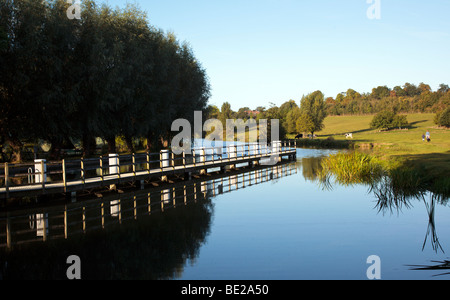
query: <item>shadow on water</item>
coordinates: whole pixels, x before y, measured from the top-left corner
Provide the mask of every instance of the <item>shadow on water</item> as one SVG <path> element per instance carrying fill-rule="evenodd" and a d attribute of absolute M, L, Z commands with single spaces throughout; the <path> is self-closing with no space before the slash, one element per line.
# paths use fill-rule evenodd
<path fill-rule="evenodd" d="M 282 163 L 276 166 L 242 169 L 221 174 L 214 174 L 187 182 L 168 184 L 128 193 L 110 195 L 101 199 L 63 204 L 49 207 L 22 209 L 0 215 L 0 279 L 66 279 L 67 266 L 66 261 L 69 256 L 76 255 L 80 258 L 82 279 L 173 279 L 181 277 L 186 265 L 195 263 L 201 247 L 206 241 L 210 233 L 214 212 L 214 205 L 212 200 L 216 195 L 228 193 L 251 186 L 262 184 L 298 173 L 295 163 Z"/>
<path fill-rule="evenodd" d="M 12 235 L 17 241 L 11 248 L 1 251 L 1 259 L 4 279 L 65 279 L 68 266 L 65 260 L 71 255 L 78 255 L 82 263 L 82 279 L 168 279 L 178 277 L 186 261 L 194 261 L 209 232 L 213 209 L 209 194 L 195 193 L 190 188 L 186 206 L 178 201 L 173 204 L 166 201 L 148 206 L 144 205 L 148 197 L 122 196 L 118 199 L 105 201 L 98 205 L 91 203 L 83 206 L 71 205 L 64 212 L 51 210 L 40 213 L 32 212 L 24 216 L 17 216 L 9 219 Z M 133 213 L 135 209 L 139 210 L 137 214 Z M 65 220 L 61 213 L 67 216 Z M 66 223 L 68 228 L 63 228 Z"/>

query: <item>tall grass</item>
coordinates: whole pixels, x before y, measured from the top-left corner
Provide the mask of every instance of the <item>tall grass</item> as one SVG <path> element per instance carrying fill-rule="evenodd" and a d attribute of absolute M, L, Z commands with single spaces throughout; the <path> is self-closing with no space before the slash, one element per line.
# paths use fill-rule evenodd
<path fill-rule="evenodd" d="M 340 153 L 333 155 L 322 161 L 322 169 L 319 174 L 319 179 L 323 182 L 329 182 L 330 177 L 334 177 L 338 183 L 346 185 L 364 183 L 369 184 L 380 179 L 386 173 L 381 161 L 374 157 L 364 153 L 355 151 L 348 153 Z"/>
<path fill-rule="evenodd" d="M 336 183 L 343 185 L 362 184 L 366 184 L 370 186 L 372 191 L 380 198 L 395 199 L 406 204 L 405 200 L 413 198 L 421 198 L 428 191 L 441 196 L 445 199 L 450 197 L 450 177 L 436 177 L 431 175 L 423 165 L 414 165 L 412 166 L 400 161 L 395 161 L 387 162 L 369 154 L 353 151 L 355 152 L 339 153 L 322 160 L 322 168 L 318 174 L 318 178 L 325 187 L 331 187 L 331 179 L 334 179 Z"/>

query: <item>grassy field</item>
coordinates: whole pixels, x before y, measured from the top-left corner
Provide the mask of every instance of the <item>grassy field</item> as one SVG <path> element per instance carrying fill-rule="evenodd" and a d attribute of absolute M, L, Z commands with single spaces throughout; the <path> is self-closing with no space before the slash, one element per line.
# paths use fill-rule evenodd
<path fill-rule="evenodd" d="M 373 115 L 363 116 L 332 116 L 325 119 L 325 127 L 323 131 L 317 133 L 319 139 L 326 139 L 331 137 L 337 141 L 341 141 L 346 140 L 345 133 L 353 133 L 353 141 L 358 149 L 369 151 L 381 159 L 423 168 L 431 175 L 440 177 L 444 176 L 449 177 L 450 173 L 450 130 L 439 128 L 433 122 L 435 114 L 411 114 L 407 116 L 410 127 L 404 130 L 395 130 L 384 132 L 370 129 L 370 124 L 373 118 Z M 431 135 L 431 143 L 422 142 L 422 137 L 428 130 Z"/>

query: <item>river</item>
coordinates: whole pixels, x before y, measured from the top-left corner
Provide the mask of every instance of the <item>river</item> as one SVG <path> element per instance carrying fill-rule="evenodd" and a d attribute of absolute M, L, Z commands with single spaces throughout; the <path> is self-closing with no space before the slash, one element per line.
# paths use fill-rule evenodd
<path fill-rule="evenodd" d="M 450 210 L 447 199 L 439 199 L 429 194 L 399 202 L 383 203 L 367 185 L 340 186 L 323 186 L 316 178 L 320 159 L 336 151 L 327 150 L 297 149 L 297 162 L 288 162 L 276 167 L 242 170 L 238 172 L 198 179 L 180 185 L 153 187 L 147 190 L 131 192 L 99 200 L 14 211 L 0 214 L 0 254 L 0 276 L 5 279 L 65 279 L 67 266 L 66 257 L 76 255 L 80 258 L 83 279 L 273 280 L 332 279 L 368 280 L 368 270 L 374 265 L 367 259 L 375 255 L 379 260 L 377 267 L 381 279 L 450 279 L 447 253 L 450 249 Z M 6 247 L 8 235 L 15 243 L 10 250 Z M 9 233 L 3 231 L 8 227 Z"/>

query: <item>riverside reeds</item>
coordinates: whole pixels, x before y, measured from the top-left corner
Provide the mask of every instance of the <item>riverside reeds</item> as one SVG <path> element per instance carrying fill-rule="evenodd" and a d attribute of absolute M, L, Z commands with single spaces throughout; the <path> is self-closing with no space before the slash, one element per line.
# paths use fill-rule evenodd
<path fill-rule="evenodd" d="M 325 187 L 331 187 L 331 178 L 338 184 L 346 185 L 359 184 L 366 184 L 370 186 L 381 194 L 390 193 L 404 199 L 414 197 L 419 197 L 425 192 L 429 191 L 447 198 L 450 196 L 450 179 L 447 177 L 441 177 L 431 176 L 427 171 L 423 165 L 412 165 L 399 160 L 389 161 L 381 160 L 375 156 L 364 153 L 354 151 L 352 152 L 340 153 L 332 155 L 322 161 L 320 171 L 317 176 Z"/>
<path fill-rule="evenodd" d="M 327 181 L 333 175 L 336 181 L 341 184 L 347 185 L 351 184 L 368 183 L 378 180 L 386 174 L 381 161 L 376 158 L 364 153 L 355 151 L 348 153 L 340 153 L 333 155 L 322 161 L 322 169 L 319 174 L 319 178 L 323 181 Z"/>

